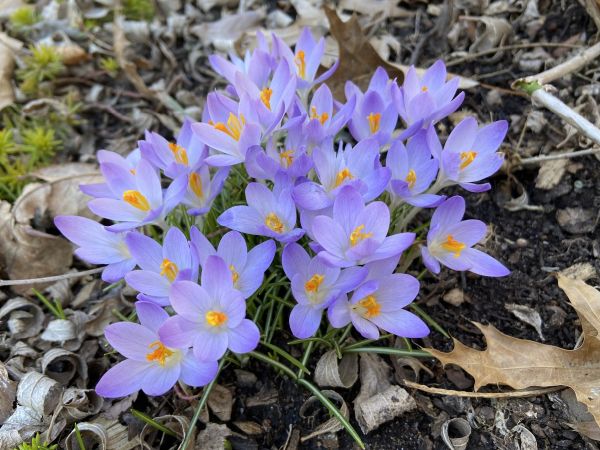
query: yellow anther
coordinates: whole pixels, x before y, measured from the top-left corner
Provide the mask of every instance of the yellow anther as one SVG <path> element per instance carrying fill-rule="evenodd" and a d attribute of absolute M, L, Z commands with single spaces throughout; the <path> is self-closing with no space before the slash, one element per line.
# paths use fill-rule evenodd
<path fill-rule="evenodd" d="M 239 273 L 238 273 L 233 265 L 229 265 L 229 268 L 232 274 L 232 281 L 234 285 L 235 286 L 239 279 Z"/>
<path fill-rule="evenodd" d="M 239 141 L 241 134 L 246 122 L 244 117 L 241 113 L 237 118 L 233 113 L 229 113 L 229 115 L 226 126 L 223 122 L 211 123 L 214 128 L 225 133 L 234 139 L 234 140 Z"/>
<path fill-rule="evenodd" d="M 344 168 L 337 173 L 335 184 L 335 188 L 343 184 L 346 180 L 350 180 L 354 178 L 353 174 L 352 174 L 348 168 Z"/>
<path fill-rule="evenodd" d="M 271 212 L 266 216 L 265 221 L 265 225 L 270 229 L 275 232 L 279 234 L 283 233 L 284 229 L 284 226 L 280 219 L 275 213 Z"/>
<path fill-rule="evenodd" d="M 318 292 L 320 286 L 324 280 L 324 275 L 318 274 L 314 274 L 305 284 L 304 286 L 307 293 L 314 293 Z"/>
<path fill-rule="evenodd" d="M 203 195 L 202 181 L 201 177 L 198 173 L 194 172 L 194 173 L 190 174 L 188 184 L 189 182 L 189 186 L 194 194 L 200 199 L 202 199 L 204 194 Z"/>
<path fill-rule="evenodd" d="M 315 106 L 311 106 L 311 113 L 310 118 L 313 119 L 317 119 L 322 125 L 328 120 L 329 116 L 330 115 L 326 112 L 321 113 L 323 114 L 319 114 Z"/>
<path fill-rule="evenodd" d="M 377 301 L 374 295 L 369 295 L 358 302 L 352 307 L 357 313 L 361 315 L 365 318 L 372 318 L 380 315 L 381 311 L 381 305 Z"/>
<path fill-rule="evenodd" d="M 356 245 L 365 239 L 372 237 L 373 233 L 371 232 L 365 233 L 362 231 L 365 227 L 365 225 L 359 225 L 354 229 L 350 235 L 350 244 L 352 247 Z"/>
<path fill-rule="evenodd" d="M 160 275 L 166 276 L 169 281 L 172 282 L 175 280 L 178 274 L 179 270 L 176 264 L 170 260 L 166 258 L 164 258 L 160 266 Z"/>
<path fill-rule="evenodd" d="M 205 318 L 208 324 L 214 327 L 220 326 L 224 324 L 227 320 L 228 316 L 224 313 L 219 311 L 209 311 L 205 314 Z"/>
<path fill-rule="evenodd" d="M 295 57 L 295 64 L 296 64 L 299 77 L 303 79 L 306 77 L 306 71 L 305 52 L 302 50 L 298 50 Z"/>
<path fill-rule="evenodd" d="M 136 169 L 133 168 L 129 170 L 132 175 L 135 175 L 136 173 Z"/>
<path fill-rule="evenodd" d="M 285 168 L 289 168 L 293 162 L 294 158 L 294 150 L 290 149 L 287 150 L 279 153 L 280 162 L 281 166 Z"/>
<path fill-rule="evenodd" d="M 165 346 L 162 342 L 158 341 L 153 341 L 148 347 L 153 350 L 147 354 L 146 358 L 148 362 L 156 361 L 160 366 L 164 366 L 167 358 L 173 355 L 175 353 Z"/>
<path fill-rule="evenodd" d="M 381 113 L 370 113 L 367 117 L 371 134 L 372 134 L 376 133 L 379 129 L 380 127 Z"/>
<path fill-rule="evenodd" d="M 477 155 L 477 152 L 473 151 L 469 151 L 467 152 L 461 152 L 460 155 L 461 162 L 460 166 L 459 166 L 461 170 L 466 168 L 468 166 L 473 162 Z"/>
<path fill-rule="evenodd" d="M 421 91 L 423 92 L 427 92 L 428 91 L 428 87 L 425 85 L 421 87 Z"/>
<path fill-rule="evenodd" d="M 151 208 L 149 203 L 145 196 L 136 190 L 127 190 L 123 192 L 123 200 L 132 206 L 143 211 L 149 211 Z"/>
<path fill-rule="evenodd" d="M 267 108 L 267 109 L 271 110 L 271 106 L 270 102 L 272 94 L 272 89 L 267 87 L 263 89 L 262 89 L 260 93 L 260 98 L 263 103 Z"/>
<path fill-rule="evenodd" d="M 455 258 L 458 258 L 463 250 L 467 246 L 462 242 L 458 241 L 454 239 L 453 235 L 448 235 L 445 242 L 440 245 L 446 250 L 453 253 Z"/>
<path fill-rule="evenodd" d="M 411 190 L 413 188 L 417 180 L 417 177 L 415 171 L 412 169 L 410 169 L 408 174 L 405 180 L 408 184 L 408 186 Z"/>
<path fill-rule="evenodd" d="M 179 163 L 187 166 L 189 162 L 186 150 L 182 146 L 178 145 L 175 143 L 169 143 L 168 145 L 177 163 L 178 162 Z"/>

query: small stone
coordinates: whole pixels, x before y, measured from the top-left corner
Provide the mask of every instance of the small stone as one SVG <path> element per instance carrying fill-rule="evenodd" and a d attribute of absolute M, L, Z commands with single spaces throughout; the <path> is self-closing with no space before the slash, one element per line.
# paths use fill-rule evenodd
<path fill-rule="evenodd" d="M 570 207 L 558 210 L 556 214 L 556 218 L 561 228 L 570 233 L 575 234 L 581 234 L 591 232 L 594 230 L 595 226 L 594 222 L 595 216 L 595 212 L 591 209 L 584 209 L 579 207 L 573 208 Z"/>
<path fill-rule="evenodd" d="M 518 238 L 516 241 L 516 245 L 521 248 L 527 247 L 528 246 L 528 242 L 526 239 L 522 238 Z"/>

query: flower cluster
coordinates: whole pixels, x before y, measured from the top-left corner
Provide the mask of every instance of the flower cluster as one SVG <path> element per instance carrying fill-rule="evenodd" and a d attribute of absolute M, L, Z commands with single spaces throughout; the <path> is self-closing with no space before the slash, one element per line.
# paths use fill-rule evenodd
<path fill-rule="evenodd" d="M 490 189 L 489 183 L 477 184 L 498 170 L 504 157 L 498 150 L 508 128 L 504 120 L 480 127 L 474 118 L 465 118 L 452 130 L 442 147 L 435 125 L 462 105 L 464 93 L 457 93 L 458 78 L 448 80 L 444 64 L 439 60 L 420 77 L 412 67 L 401 86 L 380 68 L 376 70 L 366 91 L 348 81 L 345 102 L 338 102 L 324 82 L 337 66 L 316 76 L 325 46 L 306 29 L 293 49 L 276 36 L 258 36 L 258 47 L 241 58 L 212 56 L 209 63 L 228 83 L 223 91 L 209 93 L 200 123 L 186 120 L 176 140 L 172 142 L 150 131 L 127 158 L 105 150 L 97 154 L 105 182 L 81 187 L 91 198 L 89 210 L 112 223 L 106 226 L 82 217 L 57 216 L 56 226 L 79 247 L 75 254 L 90 263 L 107 265 L 101 277 L 110 284 L 122 280 L 139 292 L 136 310 L 139 324 L 124 321 L 107 327 L 106 340 L 126 359 L 109 370 L 98 383 L 96 392 L 106 397 L 119 397 L 141 389 L 149 395 L 163 394 L 179 380 L 191 386 L 204 386 L 215 377 L 219 360 L 228 351 L 242 355 L 257 347 L 263 330 L 246 313 L 257 310 L 266 273 L 278 275 L 281 265 L 295 303 L 288 316 L 291 333 L 302 340 L 318 333 L 324 314 L 333 329 L 352 325 L 364 338 L 377 339 L 381 331 L 415 339 L 429 334 L 425 322 L 405 308 L 418 296 L 419 282 L 411 275 L 396 272 L 403 252 L 413 246 L 420 248 L 423 262 L 430 271 L 438 274 L 442 266 L 489 276 L 506 276 L 509 270 L 490 256 L 472 247 L 486 236 L 486 225 L 478 220 L 463 220 L 465 201 L 458 195 L 447 199 L 440 191 L 454 184 L 474 193 Z M 215 221 L 229 230 L 214 247 L 211 241 L 222 229 L 214 227 L 213 203 L 228 182 L 232 190 L 245 191 L 245 202 L 228 194 Z M 435 208 L 426 238 L 406 231 L 419 208 Z M 257 244 L 248 250 L 247 241 Z"/>

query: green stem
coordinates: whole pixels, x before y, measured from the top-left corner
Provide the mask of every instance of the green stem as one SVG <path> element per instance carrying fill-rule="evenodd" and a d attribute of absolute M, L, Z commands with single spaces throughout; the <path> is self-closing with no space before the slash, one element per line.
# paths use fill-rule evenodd
<path fill-rule="evenodd" d="M 440 325 L 415 303 L 410 304 L 410 308 L 426 322 L 433 328 L 445 337 L 450 339 L 450 336 Z"/>
<path fill-rule="evenodd" d="M 205 387 L 202 395 L 200 399 L 190 423 L 189 427 L 186 433 L 183 441 L 177 450 L 187 450 L 191 440 L 194 435 L 194 430 L 198 421 L 202 411 L 207 403 L 208 397 L 226 361 L 226 354 L 220 361 L 217 373 L 212 381 Z"/>
<path fill-rule="evenodd" d="M 301 365 L 305 367 L 312 352 L 314 341 L 309 341 L 306 348 L 301 361 Z M 304 375 L 304 371 L 300 370 L 299 369 L 298 375 L 297 375 L 299 379 L 303 377 Z"/>

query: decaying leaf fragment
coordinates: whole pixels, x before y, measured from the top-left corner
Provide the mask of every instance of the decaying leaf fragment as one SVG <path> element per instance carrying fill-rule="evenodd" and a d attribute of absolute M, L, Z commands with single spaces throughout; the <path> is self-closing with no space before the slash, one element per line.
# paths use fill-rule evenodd
<path fill-rule="evenodd" d="M 333 349 L 322 355 L 317 364 L 315 370 L 315 382 L 320 386 L 325 386 L 349 388 L 355 383 L 358 378 L 358 355 L 350 353 L 344 355 L 341 360 L 338 360 L 337 354 Z"/>
<path fill-rule="evenodd" d="M 573 389 L 578 400 L 587 406 L 597 423 L 600 423 L 600 343 L 598 336 L 600 325 L 600 292 L 582 281 L 558 275 L 559 288 L 563 289 L 578 314 L 582 324 L 584 340 L 581 346 L 573 350 L 568 350 L 527 340 L 519 339 L 503 334 L 491 325 L 474 324 L 483 332 L 488 347 L 482 351 L 468 347 L 454 339 L 454 349 L 448 353 L 427 349 L 430 353 L 444 364 L 456 364 L 466 371 L 475 379 L 475 390 L 489 384 L 510 386 L 515 389 L 523 389 L 534 387 L 566 386 Z"/>
<path fill-rule="evenodd" d="M 374 71 L 379 66 L 383 67 L 391 78 L 396 78 L 399 84 L 404 81 L 404 73 L 397 67 L 382 59 L 370 43 L 360 26 L 357 16 L 353 16 L 349 21 L 343 22 L 332 8 L 323 7 L 330 23 L 330 32 L 339 45 L 339 67 L 332 76 L 328 79 L 327 84 L 331 89 L 334 96 L 340 100 L 344 100 L 344 85 L 348 79 L 358 85 L 361 89 L 365 90 Z"/>

